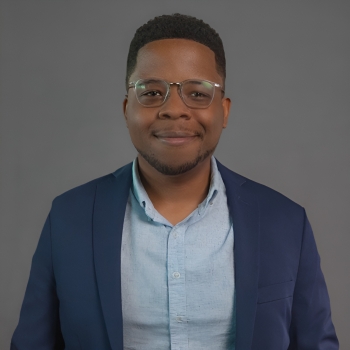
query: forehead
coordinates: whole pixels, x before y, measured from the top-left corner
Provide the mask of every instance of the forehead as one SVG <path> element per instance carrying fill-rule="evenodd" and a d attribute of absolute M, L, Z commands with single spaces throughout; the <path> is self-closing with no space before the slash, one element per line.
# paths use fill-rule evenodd
<path fill-rule="evenodd" d="M 215 55 L 213 51 L 206 46 L 193 40 L 181 39 L 163 39 L 148 43 L 139 50 L 137 58 L 136 68 L 131 77 L 136 78 L 156 77 L 175 82 L 192 78 L 205 79 L 220 83 L 221 78 L 217 71 L 216 66 Z"/>

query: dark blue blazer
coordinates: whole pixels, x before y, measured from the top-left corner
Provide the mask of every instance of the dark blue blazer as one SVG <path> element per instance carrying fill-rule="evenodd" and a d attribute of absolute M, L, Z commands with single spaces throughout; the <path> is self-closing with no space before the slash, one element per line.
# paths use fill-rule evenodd
<path fill-rule="evenodd" d="M 115 172 L 68 191 L 54 199 L 51 210 L 45 223 L 33 260 L 28 284 L 21 311 L 19 323 L 12 338 L 11 349 L 28 350 L 60 349 L 75 350 L 86 350 L 123 349 L 120 258 L 122 230 L 126 205 L 132 180 L 132 164 L 130 163 Z M 275 191 L 238 175 L 217 162 L 218 167 L 226 187 L 228 206 L 233 220 L 235 240 L 234 247 L 236 298 L 236 350 L 303 350 L 310 349 L 329 350 L 338 349 L 338 343 L 331 317 L 330 306 L 326 285 L 320 267 L 320 260 L 311 228 L 303 208 Z"/>

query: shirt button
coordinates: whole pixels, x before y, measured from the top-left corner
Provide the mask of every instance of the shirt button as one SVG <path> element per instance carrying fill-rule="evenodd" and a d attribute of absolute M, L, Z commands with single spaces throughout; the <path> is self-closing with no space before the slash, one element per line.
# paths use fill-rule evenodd
<path fill-rule="evenodd" d="M 180 273 L 178 272 L 174 272 L 173 275 L 174 278 L 180 278 Z"/>
<path fill-rule="evenodd" d="M 176 317 L 177 322 L 182 322 L 182 318 L 183 317 L 180 316 Z"/>

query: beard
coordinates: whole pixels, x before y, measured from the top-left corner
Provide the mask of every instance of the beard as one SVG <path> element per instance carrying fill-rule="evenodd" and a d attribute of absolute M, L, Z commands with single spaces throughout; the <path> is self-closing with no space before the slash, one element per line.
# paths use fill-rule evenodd
<path fill-rule="evenodd" d="M 196 167 L 199 163 L 203 161 L 212 154 L 214 153 L 216 146 L 211 149 L 206 151 L 202 154 L 198 154 L 192 161 L 185 162 L 181 164 L 176 166 L 169 164 L 163 162 L 156 158 L 155 154 L 144 152 L 136 148 L 139 154 L 156 170 L 164 175 L 179 175 L 187 172 L 191 170 Z"/>

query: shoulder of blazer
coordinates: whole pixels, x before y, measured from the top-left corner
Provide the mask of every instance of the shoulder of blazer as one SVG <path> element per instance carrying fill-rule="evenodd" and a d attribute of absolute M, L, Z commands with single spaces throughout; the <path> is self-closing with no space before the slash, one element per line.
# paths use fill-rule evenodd
<path fill-rule="evenodd" d="M 86 183 L 73 188 L 65 192 L 54 198 L 52 206 L 58 210 L 66 208 L 71 208 L 83 207 L 87 205 L 85 204 L 93 203 L 95 196 L 97 187 L 101 185 L 114 185 L 125 181 L 119 181 L 132 176 L 131 170 L 132 168 L 132 163 L 128 163 L 128 164 L 118 169 L 114 172 L 92 180 Z"/>
<path fill-rule="evenodd" d="M 234 172 L 226 167 L 216 160 L 221 175 L 226 187 L 233 187 L 238 196 L 244 201 L 244 198 L 248 198 L 256 202 L 261 210 L 265 212 L 270 210 L 277 212 L 281 211 L 292 214 L 304 215 L 304 208 L 289 198 L 277 191 L 267 186 L 254 181 Z"/>

